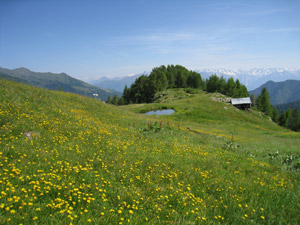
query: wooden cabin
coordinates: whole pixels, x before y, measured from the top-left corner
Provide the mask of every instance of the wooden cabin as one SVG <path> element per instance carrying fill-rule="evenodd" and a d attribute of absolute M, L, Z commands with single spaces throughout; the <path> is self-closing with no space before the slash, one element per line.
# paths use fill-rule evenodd
<path fill-rule="evenodd" d="M 245 97 L 247 98 L 232 98 L 231 100 L 231 104 L 237 108 L 240 109 L 244 110 L 248 109 L 247 110 L 251 108 L 251 101 L 250 97 Z"/>

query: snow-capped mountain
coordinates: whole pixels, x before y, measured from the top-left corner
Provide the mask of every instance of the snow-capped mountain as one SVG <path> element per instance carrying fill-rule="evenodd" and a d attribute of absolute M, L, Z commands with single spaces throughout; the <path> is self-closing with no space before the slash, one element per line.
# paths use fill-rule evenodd
<path fill-rule="evenodd" d="M 277 82 L 292 79 L 296 80 L 300 80 L 300 70 L 293 69 L 279 68 L 261 68 L 259 69 L 242 70 L 226 69 L 206 69 L 194 70 L 200 73 L 203 79 L 207 79 L 213 74 L 227 78 L 233 77 L 235 79 L 239 79 L 241 83 L 243 83 L 249 89 L 247 90 L 252 90 L 256 88 L 270 80 Z"/>
<path fill-rule="evenodd" d="M 196 71 L 208 73 L 213 74 L 221 74 L 230 76 L 235 77 L 233 76 L 238 76 L 242 74 L 245 74 L 258 77 L 269 75 L 273 73 L 280 73 L 289 72 L 293 73 L 298 71 L 298 72 L 300 71 L 295 69 L 281 68 L 256 68 L 248 70 L 234 69 L 227 69 L 222 68 L 218 69 L 208 69 L 196 70 Z"/>
<path fill-rule="evenodd" d="M 227 79 L 231 77 L 235 79 L 239 79 L 240 82 L 246 86 L 248 90 L 253 90 L 258 87 L 270 80 L 277 82 L 289 80 L 300 80 L 300 69 L 272 68 L 263 68 L 246 70 L 236 69 L 226 69 L 222 68 L 218 69 L 198 69 L 193 71 L 200 72 L 202 79 L 208 79 L 213 73 L 220 77 L 223 76 Z M 94 85 L 102 88 L 113 89 L 122 93 L 126 84 L 129 88 L 132 83 L 134 83 L 135 79 L 144 74 L 149 75 L 148 71 L 143 73 L 134 75 L 130 75 L 123 77 L 113 78 L 103 77 L 97 80 L 90 83 Z"/>

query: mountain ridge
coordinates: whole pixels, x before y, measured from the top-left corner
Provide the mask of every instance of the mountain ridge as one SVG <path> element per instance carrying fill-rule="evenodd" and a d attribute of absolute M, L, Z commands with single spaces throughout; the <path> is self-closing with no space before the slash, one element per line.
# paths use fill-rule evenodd
<path fill-rule="evenodd" d="M 195 70 L 203 76 L 203 78 L 208 78 L 211 74 L 215 74 L 219 76 L 223 76 L 228 79 L 228 78 L 232 77 L 236 79 L 239 79 L 241 83 L 245 85 L 249 90 L 253 90 L 258 87 L 270 80 L 272 80 L 276 82 L 288 80 L 289 79 L 300 80 L 300 69 L 275 68 L 256 68 L 247 70 L 236 69 L 238 70 L 230 69 L 211 69 Z"/>
<path fill-rule="evenodd" d="M 300 81 L 298 80 L 285 80 L 287 81 L 279 82 L 269 81 L 254 90 L 250 91 L 250 95 L 255 94 L 256 96 L 260 95 L 263 88 L 266 87 L 269 93 L 270 97 L 270 101 L 272 105 L 275 105 L 284 104 L 300 100 Z"/>
<path fill-rule="evenodd" d="M 100 99 L 107 100 L 108 96 L 112 96 L 115 94 L 119 96 L 122 94 L 119 92 L 94 86 L 78 79 L 72 77 L 65 73 L 59 73 L 59 74 L 48 72 L 35 72 L 28 69 L 24 67 L 17 68 L 12 70 L 0 67 L 0 78 L 11 80 L 28 84 L 38 87 L 42 88 L 46 88 L 52 90 L 57 90 L 61 88 L 63 91 L 70 92 L 87 96 L 92 97 L 94 93 L 97 93 Z"/>
<path fill-rule="evenodd" d="M 117 77 L 113 78 L 105 77 L 101 77 L 101 78 L 94 81 L 89 82 L 89 83 L 98 87 L 102 87 L 115 90 L 119 92 L 123 92 L 126 84 L 129 88 L 131 84 L 139 77 L 143 75 L 149 75 L 149 74 L 145 72 L 143 73 L 136 74 L 134 75 L 130 75 L 123 77 Z"/>
<path fill-rule="evenodd" d="M 298 109 L 298 112 L 300 112 L 300 100 L 296 100 L 298 101 L 295 101 L 283 104 L 275 105 L 276 109 L 277 107 L 278 112 L 285 111 L 286 111 L 290 108 L 291 109 Z"/>
<path fill-rule="evenodd" d="M 198 69 L 192 70 L 201 74 L 202 79 L 208 79 L 211 75 L 215 74 L 220 77 L 223 76 L 228 80 L 231 76 L 235 79 L 239 79 L 241 83 L 245 85 L 248 90 L 253 90 L 270 80 L 276 81 L 276 82 L 288 80 L 289 79 L 300 80 L 300 69 L 276 68 L 256 68 L 247 70 L 237 69 L 228 69 L 222 68 L 218 69 Z M 114 89 L 116 86 L 115 90 L 122 92 L 126 84 L 128 87 L 133 83 L 135 79 L 142 75 L 147 74 L 151 74 L 148 72 L 143 72 L 145 73 L 140 73 L 133 76 L 118 77 L 116 78 L 103 77 L 95 81 L 88 83 L 106 88 Z"/>

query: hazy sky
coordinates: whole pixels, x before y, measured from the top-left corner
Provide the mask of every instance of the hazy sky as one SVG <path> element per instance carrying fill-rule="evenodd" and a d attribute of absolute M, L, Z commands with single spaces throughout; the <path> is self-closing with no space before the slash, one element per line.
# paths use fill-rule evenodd
<path fill-rule="evenodd" d="M 210 0 L 205 1 L 197 0 L 119 0 L 94 0 L 0 0 L 0 67 L 12 69 L 20 67 L 25 67 L 38 72 L 65 72 L 71 76 L 86 80 L 103 76 L 121 76 L 148 71 L 157 66 L 171 64 L 180 64 L 190 69 L 213 68 L 243 69 L 267 67 L 279 67 L 300 68 L 300 0 L 281 0 L 245 0 L 222 0 L 218 1 Z"/>

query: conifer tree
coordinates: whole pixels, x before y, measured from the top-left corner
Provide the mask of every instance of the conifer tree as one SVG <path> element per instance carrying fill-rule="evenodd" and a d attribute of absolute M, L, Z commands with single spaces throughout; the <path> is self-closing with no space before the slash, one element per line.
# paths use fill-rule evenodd
<path fill-rule="evenodd" d="M 257 107 L 256 102 L 257 98 L 256 100 L 256 95 L 254 94 L 252 94 L 250 98 L 251 100 L 252 106 Z"/>
<path fill-rule="evenodd" d="M 167 70 L 166 76 L 168 80 L 168 88 L 174 88 L 175 86 L 175 69 L 174 65 L 168 65 Z"/>
<path fill-rule="evenodd" d="M 225 94 L 226 85 L 227 83 L 224 77 L 222 75 L 221 78 L 219 78 L 217 85 L 217 92 L 224 94 Z"/>
<path fill-rule="evenodd" d="M 111 97 L 109 95 L 106 101 L 106 103 L 111 104 Z"/>
<path fill-rule="evenodd" d="M 225 90 L 225 94 L 230 97 L 233 97 L 235 92 L 236 84 L 234 81 L 234 80 L 232 77 L 228 79 Z"/>
<path fill-rule="evenodd" d="M 111 102 L 113 105 L 117 105 L 118 101 L 118 97 L 115 93 L 114 95 Z"/>
<path fill-rule="evenodd" d="M 280 122 L 279 121 L 279 116 L 278 111 L 276 107 L 273 107 L 272 116 L 272 120 L 276 123 Z"/>
<path fill-rule="evenodd" d="M 290 119 L 289 117 L 288 128 L 294 131 L 299 131 L 300 120 L 300 116 L 298 110 L 299 109 L 294 109 L 291 114 Z"/>
<path fill-rule="evenodd" d="M 218 89 L 219 77 L 217 75 L 213 74 L 214 75 L 211 75 L 207 81 L 207 91 L 210 92 L 216 92 Z"/>
<path fill-rule="evenodd" d="M 249 93 L 246 87 L 246 86 L 241 84 L 241 96 L 239 97 L 249 97 Z"/>
<path fill-rule="evenodd" d="M 279 122 L 278 120 L 279 125 L 284 127 L 286 123 L 287 117 L 286 118 L 287 115 L 285 111 L 281 111 L 281 113 L 279 117 Z"/>
<path fill-rule="evenodd" d="M 292 109 L 290 107 L 286 112 L 286 120 L 284 125 L 287 129 L 289 126 L 290 118 L 292 113 Z"/>
<path fill-rule="evenodd" d="M 124 104 L 129 104 L 130 102 L 130 91 L 127 86 L 126 84 L 123 92 L 123 98 Z"/>
<path fill-rule="evenodd" d="M 124 105 L 124 99 L 125 98 L 121 97 L 118 99 L 118 103 L 116 104 L 120 105 Z"/>
<path fill-rule="evenodd" d="M 178 72 L 177 70 L 177 73 L 175 77 L 176 78 L 175 83 L 176 87 L 179 88 L 185 88 L 186 86 L 186 81 L 187 77 L 185 76 L 184 71 L 179 70 Z"/>
<path fill-rule="evenodd" d="M 241 97 L 242 93 L 241 92 L 241 85 L 239 80 L 237 79 L 235 83 L 236 83 L 234 91 L 234 93 L 233 97 L 237 98 Z"/>
<path fill-rule="evenodd" d="M 284 127 L 288 128 L 289 122 L 290 117 L 292 113 L 292 110 L 290 108 L 286 111 L 282 111 L 280 116 L 279 119 L 279 125 Z"/>
<path fill-rule="evenodd" d="M 196 72 L 190 71 L 189 75 L 188 73 L 187 82 L 187 87 L 198 89 L 202 89 L 203 85 L 202 82 L 203 82 L 200 74 Z"/>
<path fill-rule="evenodd" d="M 166 76 L 167 70 L 165 66 L 161 66 L 153 69 L 149 77 L 148 78 L 155 84 L 157 91 L 161 91 L 165 90 L 168 86 L 168 80 Z"/>
<path fill-rule="evenodd" d="M 264 113 L 269 116 L 272 116 L 272 106 L 271 106 L 269 94 L 266 87 L 264 87 L 262 91 L 260 96 L 259 96 L 257 100 L 258 108 L 258 109 Z"/>

